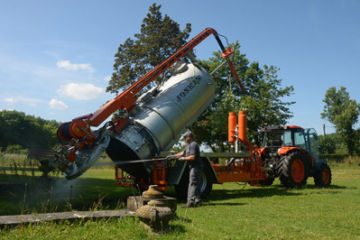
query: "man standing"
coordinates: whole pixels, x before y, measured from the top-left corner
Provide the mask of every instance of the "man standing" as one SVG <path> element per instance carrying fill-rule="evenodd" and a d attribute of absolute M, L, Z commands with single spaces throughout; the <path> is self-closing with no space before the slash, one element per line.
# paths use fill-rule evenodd
<path fill-rule="evenodd" d="M 194 141 L 194 137 L 191 131 L 187 131 L 183 137 L 186 144 L 186 150 L 175 155 L 179 160 L 186 161 L 188 162 L 189 170 L 189 182 L 187 200 L 187 207 L 194 207 L 198 206 L 201 202 L 200 182 L 203 169 L 203 164 L 200 158 L 200 152 L 199 145 Z"/>

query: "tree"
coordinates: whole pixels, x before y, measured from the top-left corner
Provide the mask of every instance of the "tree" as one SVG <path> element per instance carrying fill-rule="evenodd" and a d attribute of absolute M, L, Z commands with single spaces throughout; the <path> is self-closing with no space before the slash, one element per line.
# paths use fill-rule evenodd
<path fill-rule="evenodd" d="M 172 54 L 185 43 L 188 38 L 191 31 L 191 24 L 187 23 L 185 28 L 181 30 L 178 23 L 173 20 L 167 15 L 163 16 L 160 10 L 162 6 L 155 3 L 149 7 L 149 12 L 142 22 L 140 33 L 135 34 L 133 39 L 129 38 L 119 46 L 118 50 L 115 55 L 114 71 L 107 87 L 106 91 L 116 93 L 123 87 L 132 83 L 151 69 L 160 63 Z"/>
<path fill-rule="evenodd" d="M 358 129 L 357 129 L 355 134 L 356 138 L 355 151 L 358 156 L 360 156 L 360 128 Z"/>
<path fill-rule="evenodd" d="M 249 138 L 253 140 L 257 140 L 256 133 L 259 127 L 285 124 L 292 114 L 289 108 L 294 102 L 285 101 L 284 98 L 292 94 L 293 90 L 293 86 L 282 86 L 282 82 L 277 75 L 279 69 L 273 66 L 269 66 L 265 65 L 261 68 L 258 62 L 250 62 L 245 55 L 240 53 L 240 43 L 233 44 L 234 54 L 232 59 L 245 88 L 245 92 L 241 93 L 236 83 L 229 84 L 228 77 L 230 74 L 228 67 L 223 67 L 213 75 L 218 85 L 217 91 L 214 102 L 207 112 L 193 125 L 193 129 L 198 137 L 198 140 L 209 144 L 214 143 L 224 149 L 223 143 L 227 138 L 227 120 L 228 112 L 243 110 L 247 111 L 248 121 Z M 215 52 L 212 58 L 206 61 L 200 63 L 211 72 L 223 61 L 220 52 Z"/>
<path fill-rule="evenodd" d="M 50 121 L 39 118 L 33 116 L 25 115 L 24 113 L 15 111 L 0 111 L 0 147 L 3 151 L 9 146 L 13 145 L 17 145 L 23 148 L 36 148 L 47 149 L 52 147 L 57 143 L 56 132 L 59 124 L 54 121 Z"/>
<path fill-rule="evenodd" d="M 333 154 L 336 152 L 337 146 L 337 142 L 336 135 L 334 134 L 330 135 L 326 135 L 322 136 L 319 137 L 319 153 L 322 154 Z"/>
<path fill-rule="evenodd" d="M 330 87 L 326 92 L 323 102 L 325 103 L 323 112 L 321 113 L 321 117 L 327 120 L 332 123 L 335 127 L 337 132 L 345 143 L 347 147 L 348 152 L 351 156 L 353 154 L 357 143 L 356 136 L 356 132 L 353 127 L 357 123 L 360 112 L 360 105 L 355 100 L 351 99 L 345 87 L 340 87 L 338 91 L 335 87 Z"/>

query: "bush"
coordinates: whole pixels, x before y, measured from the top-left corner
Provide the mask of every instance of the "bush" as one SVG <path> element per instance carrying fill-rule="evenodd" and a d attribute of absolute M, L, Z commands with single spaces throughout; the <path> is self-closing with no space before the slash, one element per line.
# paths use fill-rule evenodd
<path fill-rule="evenodd" d="M 338 163 L 346 161 L 344 160 L 350 156 L 347 154 L 321 154 L 319 155 L 320 159 L 324 159 L 328 161 L 334 162 L 338 162 Z"/>
<path fill-rule="evenodd" d="M 336 150 L 337 146 L 335 138 L 331 136 L 322 136 L 320 137 L 319 146 L 319 150 L 320 154 L 334 154 Z"/>

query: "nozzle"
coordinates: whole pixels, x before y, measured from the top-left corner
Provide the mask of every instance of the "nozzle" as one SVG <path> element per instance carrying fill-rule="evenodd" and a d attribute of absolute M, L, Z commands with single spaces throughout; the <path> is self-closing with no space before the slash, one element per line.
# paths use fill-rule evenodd
<path fill-rule="evenodd" d="M 99 159 L 101 155 L 105 150 L 108 146 L 110 141 L 110 136 L 105 134 L 94 144 L 92 148 L 88 148 L 76 151 L 75 155 L 76 157 L 75 161 L 71 161 L 65 156 L 63 157 L 67 158 L 63 160 L 69 160 L 68 163 L 67 168 L 63 171 L 65 175 L 66 179 L 73 179 L 78 177 L 81 175 L 95 163 L 97 159 Z"/>

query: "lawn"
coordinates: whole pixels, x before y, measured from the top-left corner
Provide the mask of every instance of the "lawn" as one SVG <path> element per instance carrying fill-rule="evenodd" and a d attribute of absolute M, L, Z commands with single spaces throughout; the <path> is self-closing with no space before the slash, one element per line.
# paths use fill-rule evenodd
<path fill-rule="evenodd" d="M 291 190 L 283 189 L 277 181 L 273 186 L 265 188 L 234 184 L 215 185 L 214 190 L 203 206 L 195 209 L 183 209 L 184 203 L 179 204 L 177 213 L 179 217 L 171 223 L 171 229 L 166 233 L 158 234 L 150 233 L 136 218 L 131 218 L 81 222 L 44 223 L 35 225 L 20 226 L 1 230 L 0 239 L 360 239 L 360 165 L 354 164 L 332 164 L 333 176 L 333 186 L 327 189 L 319 189 L 314 187 L 312 178 L 308 180 L 308 185 L 305 189 Z M 69 183 L 59 179 L 51 183 L 52 188 L 46 187 L 45 181 L 23 177 L 17 177 L 15 182 L 30 181 L 37 181 L 43 184 L 35 189 L 28 189 L 26 195 L 22 189 L 13 188 L 0 196 L 0 214 L 15 214 L 19 212 L 44 211 L 55 211 L 65 209 L 73 209 L 122 208 L 126 196 L 136 193 L 136 191 L 115 186 L 113 179 L 113 169 L 92 169 L 79 179 Z M 2 176 L 0 181 L 7 181 L 9 177 Z"/>

